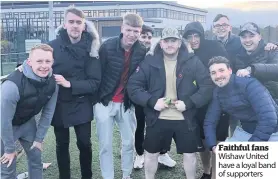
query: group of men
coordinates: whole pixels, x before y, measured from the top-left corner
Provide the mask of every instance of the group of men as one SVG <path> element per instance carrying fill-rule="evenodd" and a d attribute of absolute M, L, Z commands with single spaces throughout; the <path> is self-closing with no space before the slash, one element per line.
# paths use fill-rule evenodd
<path fill-rule="evenodd" d="M 215 178 L 213 153 L 218 142 L 227 140 L 229 125 L 233 134 L 228 140 L 233 141 L 243 140 L 248 141 L 278 141 L 277 124 L 278 106 L 278 56 L 277 45 L 273 44 L 266 45 L 261 37 L 258 26 L 253 23 L 246 23 L 241 28 L 239 36 L 233 35 L 228 17 L 220 14 L 214 19 L 213 28 L 217 39 L 211 40 L 206 39 L 203 27 L 200 22 L 192 22 L 187 24 L 182 35 L 173 27 L 163 28 L 160 41 L 151 48 L 153 29 L 144 25 L 141 17 L 137 14 L 129 13 L 124 16 L 120 35 L 107 40 L 100 45 L 99 36 L 93 24 L 85 20 L 84 12 L 75 7 L 70 7 L 65 11 L 64 24 L 57 31 L 57 38 L 49 43 L 36 46 L 31 50 L 29 57 L 20 68 L 4 79 L 1 88 L 1 175 L 3 179 L 16 178 L 16 162 L 15 141 L 19 140 L 27 154 L 29 179 L 42 179 L 42 163 L 41 159 L 42 143 L 50 125 L 54 126 L 54 132 L 56 139 L 56 153 L 60 179 L 70 179 L 69 127 L 75 127 L 82 179 L 93 179 L 92 165 L 91 122 L 95 118 L 98 138 L 101 174 L 104 179 L 114 179 L 113 147 L 112 143 L 114 123 L 118 125 L 121 136 L 121 166 L 123 179 L 130 179 L 133 168 L 145 168 L 145 179 L 154 179 L 159 163 L 172 167 L 177 164 L 167 153 L 170 149 L 172 139 L 176 142 L 177 153 L 183 154 L 183 166 L 187 179 L 196 179 L 196 153 L 200 152 L 204 170 L 201 179 Z M 41 115 L 38 121 L 33 117 L 41 111 Z M 134 161 L 135 148 L 137 155 Z"/>

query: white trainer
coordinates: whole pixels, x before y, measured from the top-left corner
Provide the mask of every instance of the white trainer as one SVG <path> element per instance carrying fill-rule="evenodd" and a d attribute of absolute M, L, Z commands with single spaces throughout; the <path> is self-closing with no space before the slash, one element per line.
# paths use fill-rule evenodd
<path fill-rule="evenodd" d="M 129 176 L 128 177 L 124 177 L 121 179 L 133 179 Z"/>
<path fill-rule="evenodd" d="M 136 155 L 135 161 L 134 164 L 134 169 L 142 169 L 144 165 L 144 155 L 139 156 L 141 155 Z"/>
<path fill-rule="evenodd" d="M 22 173 L 16 176 L 18 177 L 15 179 L 27 179 L 28 177 L 28 172 L 23 172 L 25 173 Z"/>
<path fill-rule="evenodd" d="M 168 154 L 169 153 L 164 153 L 166 154 L 160 154 L 158 158 L 158 162 L 166 166 L 170 167 L 174 167 L 176 165 L 176 161 L 175 161 L 172 159 L 171 158 Z"/>

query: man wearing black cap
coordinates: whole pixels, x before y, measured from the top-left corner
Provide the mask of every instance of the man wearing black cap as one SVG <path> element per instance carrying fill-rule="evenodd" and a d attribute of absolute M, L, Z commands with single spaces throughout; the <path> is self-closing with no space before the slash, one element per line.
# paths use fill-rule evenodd
<path fill-rule="evenodd" d="M 189 50 L 182 41 L 179 33 L 177 29 L 169 27 L 162 30 L 162 37 L 159 44 L 154 49 L 153 54 L 147 55 L 144 61 L 140 64 L 135 73 L 132 74 L 127 85 L 127 89 L 130 99 L 137 104 L 144 107 L 146 118 L 146 137 L 144 143 L 144 147 L 146 151 L 145 156 L 145 179 L 154 179 L 158 164 L 158 158 L 160 150 L 170 150 L 171 142 L 174 138 L 178 154 L 183 154 L 183 164 L 187 179 L 196 179 L 196 153 L 204 150 L 197 124 L 195 118 L 196 109 L 206 104 L 210 101 L 213 88 L 212 82 L 209 76 L 208 70 L 198 58 L 194 54 L 189 52 Z"/>
<path fill-rule="evenodd" d="M 135 113 L 137 121 L 137 126 L 135 134 L 135 147 L 137 155 L 136 155 L 134 163 L 134 167 L 135 169 L 139 169 L 143 168 L 144 162 L 144 150 L 143 146 L 145 129 L 145 115 L 142 107 L 138 105 L 135 105 Z M 154 31 L 150 26 L 144 25 L 142 27 L 142 31 L 140 35 L 139 39 L 140 43 L 141 41 L 150 51 L 152 38 Z M 169 167 L 173 167 L 176 165 L 176 161 L 173 160 L 166 151 L 161 151 L 158 160 L 159 163 Z"/>
<path fill-rule="evenodd" d="M 228 58 L 228 55 L 223 45 L 219 42 L 215 40 L 209 40 L 205 39 L 204 28 L 200 22 L 192 22 L 187 24 L 184 31 L 183 38 L 188 41 L 194 51 L 194 54 L 199 57 L 199 58 L 208 69 L 208 63 L 211 58 L 215 56 L 222 56 Z M 222 114 L 217 127 L 217 141 L 223 141 L 227 138 L 228 134 L 229 122 L 229 118 L 227 114 Z M 211 164 L 211 153 L 208 149 L 204 152 L 201 152 L 200 155 L 202 160 L 204 171 L 203 175 L 201 179 L 211 179 L 211 166 L 215 167 L 214 164 Z M 200 126 L 201 132 L 200 132 L 203 139 L 205 138 L 203 130 L 203 125 L 206 113 L 208 106 L 209 101 L 206 105 L 199 109 L 197 113 L 196 118 Z"/>
<path fill-rule="evenodd" d="M 237 76 L 244 77 L 249 76 L 257 78 L 262 84 L 264 84 L 269 91 L 277 104 L 278 102 L 278 50 L 272 51 L 267 51 L 264 49 L 266 45 L 260 34 L 258 26 L 254 22 L 250 22 L 245 24 L 241 27 L 239 35 L 240 37 L 241 43 L 244 48 L 237 56 L 237 59 L 235 65 L 235 71 Z"/>

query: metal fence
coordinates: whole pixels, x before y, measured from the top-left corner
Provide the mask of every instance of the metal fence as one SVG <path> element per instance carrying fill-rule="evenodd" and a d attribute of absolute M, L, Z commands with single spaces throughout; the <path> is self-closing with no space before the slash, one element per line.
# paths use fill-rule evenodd
<path fill-rule="evenodd" d="M 10 73 L 15 69 L 17 65 L 21 63 L 26 59 L 28 58 L 28 53 L 24 52 L 20 53 L 13 53 L 1 54 L 1 76 L 6 75 Z"/>

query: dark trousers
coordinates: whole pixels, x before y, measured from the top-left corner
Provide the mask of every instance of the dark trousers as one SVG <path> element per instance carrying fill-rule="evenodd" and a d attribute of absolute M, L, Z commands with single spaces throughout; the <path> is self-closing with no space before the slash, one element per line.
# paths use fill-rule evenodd
<path fill-rule="evenodd" d="M 143 107 L 136 105 L 135 108 L 135 113 L 137 121 L 137 126 L 135 134 L 135 148 L 138 155 L 143 155 L 144 151 L 143 143 L 144 141 L 145 122 L 145 115 L 143 109 Z M 162 154 L 168 153 L 166 152 L 168 151 L 163 151 L 159 153 Z"/>
<path fill-rule="evenodd" d="M 89 123 L 86 123 L 74 126 L 74 128 L 77 140 L 77 146 L 80 152 L 79 157 L 81 172 L 82 179 L 91 179 L 92 177 L 92 160 L 91 127 L 91 122 L 87 122 Z M 69 133 L 69 128 L 59 127 L 54 127 L 54 131 L 56 138 L 56 154 L 59 171 L 59 179 L 69 179 L 71 178 L 70 167 L 70 163 L 69 144 L 70 140 Z"/>

